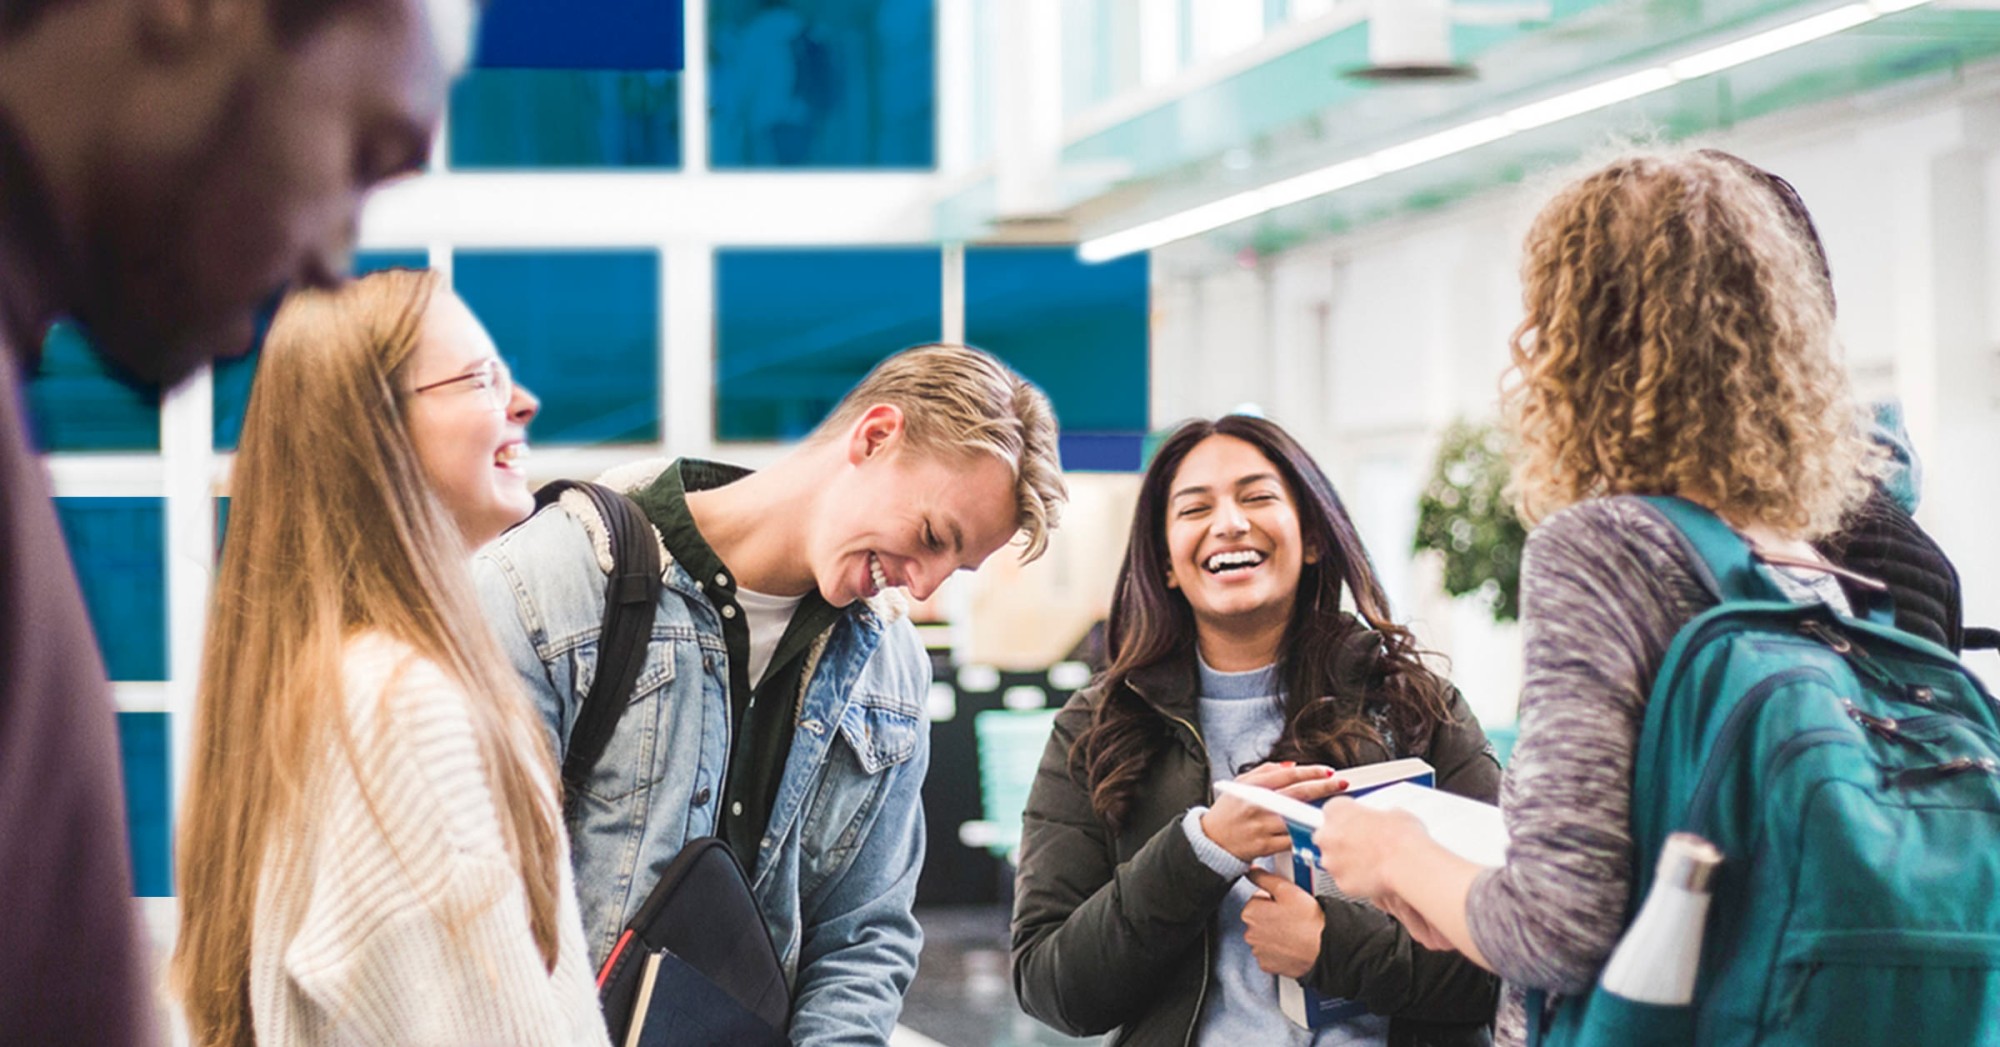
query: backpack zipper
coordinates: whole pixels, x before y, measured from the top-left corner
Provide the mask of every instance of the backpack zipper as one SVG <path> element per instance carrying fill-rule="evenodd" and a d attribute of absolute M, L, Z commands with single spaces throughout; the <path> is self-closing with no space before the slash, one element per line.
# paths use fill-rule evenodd
<path fill-rule="evenodd" d="M 1708 817 L 1715 793 L 1720 787 L 1723 770 L 1732 760 L 1741 735 L 1752 716 L 1778 688 L 1806 676 L 1818 676 L 1831 687 L 1832 680 L 1817 666 L 1794 666 L 1767 677 L 1755 687 L 1730 711 L 1699 777 L 1688 806 L 1688 812 L 1699 820 L 1697 832 L 1705 836 L 1709 835 Z"/>
<path fill-rule="evenodd" d="M 1780 1009 L 1782 1014 L 1780 1025 L 1789 1025 L 1797 1016 L 1801 999 L 1810 983 L 1823 967 L 1823 963 L 1816 961 L 1805 966 L 1788 987 Z"/>

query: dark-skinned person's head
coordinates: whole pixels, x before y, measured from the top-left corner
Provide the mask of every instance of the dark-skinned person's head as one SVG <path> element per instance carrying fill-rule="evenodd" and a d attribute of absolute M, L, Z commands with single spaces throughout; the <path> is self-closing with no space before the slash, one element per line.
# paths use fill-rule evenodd
<path fill-rule="evenodd" d="M 468 60 L 477 0 L 0 0 L 0 340 L 31 357 L 49 321 L 69 315 L 125 375 L 145 385 L 172 385 L 213 357 L 239 354 L 250 346 L 259 309 L 286 286 L 324 287 L 347 274 L 362 203 L 373 186 L 423 166 L 452 80 Z"/>

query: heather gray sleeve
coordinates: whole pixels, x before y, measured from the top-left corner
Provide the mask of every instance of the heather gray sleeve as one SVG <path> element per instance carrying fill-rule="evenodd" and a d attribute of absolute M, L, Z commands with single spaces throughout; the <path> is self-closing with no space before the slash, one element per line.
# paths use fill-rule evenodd
<path fill-rule="evenodd" d="M 1670 525 L 1636 498 L 1614 498 L 1583 503 L 1553 516 L 1531 534 L 1525 551 L 1521 598 L 1525 664 L 1519 715 L 1520 736 L 1502 784 L 1501 804 L 1512 842 L 1507 866 L 1481 874 L 1470 894 L 1467 911 L 1473 940 L 1498 974 L 1512 986 L 1539 988 L 1563 995 L 1591 985 L 1624 925 L 1632 851 L 1629 827 L 1630 779 L 1650 683 L 1676 630 L 1712 600 L 1697 581 Z"/>

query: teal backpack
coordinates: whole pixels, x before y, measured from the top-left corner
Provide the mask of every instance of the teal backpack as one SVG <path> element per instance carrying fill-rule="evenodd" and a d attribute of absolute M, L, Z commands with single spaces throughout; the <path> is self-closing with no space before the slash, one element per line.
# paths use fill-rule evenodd
<path fill-rule="evenodd" d="M 1680 531 L 1722 602 L 1679 631 L 1652 686 L 1635 766 L 1631 815 L 1635 852 L 1632 912 L 1649 891 L 1666 836 L 1690 831 L 1714 843 L 1726 856 L 1714 880 L 1693 1003 L 1684 1007 L 1646 1006 L 1602 990 L 1559 1000 L 1544 1021 L 1542 993 L 1529 994 L 1529 1044 L 1641 1046 L 1654 1044 L 1925 1045 L 2000 1044 L 2000 709 L 1979 681 L 1943 648 L 1893 628 L 1885 600 L 1857 619 L 1786 600 L 1737 535 L 1709 512 L 1680 499 L 1647 499 Z"/>

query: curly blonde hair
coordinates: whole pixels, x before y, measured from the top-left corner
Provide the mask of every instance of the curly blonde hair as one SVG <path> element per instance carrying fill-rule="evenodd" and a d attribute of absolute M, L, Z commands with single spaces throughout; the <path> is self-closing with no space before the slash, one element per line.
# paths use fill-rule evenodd
<path fill-rule="evenodd" d="M 1821 259 L 1776 194 L 1746 174 L 1741 160 L 1711 152 L 1625 155 L 1564 186 L 1536 218 L 1526 239 L 1522 273 L 1526 316 L 1509 341 L 1513 362 L 1502 396 L 1515 441 L 1514 496 L 1530 522 L 1585 498 L 1625 493 L 1681 495 L 1702 503 L 1738 527 L 1759 524 L 1807 540 L 1835 531 L 1846 513 L 1866 496 L 1874 466 L 1834 343 L 1832 304 Z"/>

